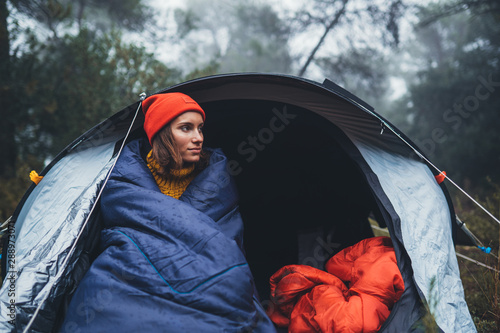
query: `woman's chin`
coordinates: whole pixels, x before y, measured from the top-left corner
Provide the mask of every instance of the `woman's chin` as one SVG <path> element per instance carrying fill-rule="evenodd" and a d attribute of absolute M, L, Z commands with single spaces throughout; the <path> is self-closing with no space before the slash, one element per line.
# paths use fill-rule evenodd
<path fill-rule="evenodd" d="M 198 156 L 194 156 L 187 158 L 183 159 L 183 162 L 184 166 L 189 166 L 191 164 L 199 162 L 200 158 L 199 154 Z"/>

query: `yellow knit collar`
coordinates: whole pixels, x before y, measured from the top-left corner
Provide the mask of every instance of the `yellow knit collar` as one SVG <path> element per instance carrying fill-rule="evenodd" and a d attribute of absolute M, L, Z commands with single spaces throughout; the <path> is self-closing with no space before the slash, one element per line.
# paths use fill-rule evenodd
<path fill-rule="evenodd" d="M 159 171 L 161 167 L 157 161 L 152 157 L 152 150 L 147 156 L 147 165 L 151 172 L 161 192 L 178 200 L 190 183 L 196 176 L 196 172 L 194 172 L 195 167 L 194 164 L 188 167 L 177 170 L 170 170 L 170 177 L 163 178 L 165 177 L 160 176 Z"/>
<path fill-rule="evenodd" d="M 194 163 L 189 166 L 181 169 L 171 169 L 169 172 L 172 176 L 181 178 L 184 177 L 188 176 L 194 171 L 195 167 Z"/>
<path fill-rule="evenodd" d="M 196 165 L 192 164 L 189 166 L 184 168 L 178 169 L 173 169 L 169 170 L 170 175 L 177 178 L 181 178 L 185 177 L 190 176 L 193 171 L 194 171 L 195 166 Z M 159 175 L 158 171 L 162 168 L 161 167 L 157 161 L 156 161 L 152 155 L 152 150 L 148 153 L 147 158 L 148 167 L 155 176 Z"/>

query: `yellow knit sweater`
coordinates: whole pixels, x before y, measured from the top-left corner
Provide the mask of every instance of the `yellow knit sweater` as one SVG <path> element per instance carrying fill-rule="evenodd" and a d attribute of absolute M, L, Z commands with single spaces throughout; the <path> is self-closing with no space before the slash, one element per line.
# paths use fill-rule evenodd
<path fill-rule="evenodd" d="M 147 164 L 155 179 L 162 193 L 177 199 L 181 196 L 186 189 L 190 182 L 194 179 L 196 175 L 194 171 L 194 164 L 189 167 L 178 170 L 174 169 L 170 170 L 170 177 L 166 178 L 163 177 L 158 174 L 158 170 L 161 168 L 157 161 L 152 157 L 152 152 L 151 150 L 147 156 Z"/>

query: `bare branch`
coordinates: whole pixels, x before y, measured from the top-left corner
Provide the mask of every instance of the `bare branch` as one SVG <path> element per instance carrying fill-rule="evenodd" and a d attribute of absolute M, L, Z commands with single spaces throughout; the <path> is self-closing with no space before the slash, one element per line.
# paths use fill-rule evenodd
<path fill-rule="evenodd" d="M 324 32 L 320 39 L 310 54 L 307 60 L 301 69 L 298 74 L 300 76 L 304 76 L 303 75 L 314 58 L 317 52 L 321 46 L 329 32 L 338 24 L 341 18 L 344 14 L 346 10 L 346 6 L 349 0 L 342 0 L 342 7 L 339 9 L 334 17 L 326 27 Z"/>

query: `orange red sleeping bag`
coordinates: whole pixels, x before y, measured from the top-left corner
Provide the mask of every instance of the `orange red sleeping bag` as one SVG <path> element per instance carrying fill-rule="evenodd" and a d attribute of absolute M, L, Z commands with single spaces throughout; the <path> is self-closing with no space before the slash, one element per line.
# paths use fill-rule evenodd
<path fill-rule="evenodd" d="M 268 309 L 268 315 L 275 324 L 281 327 L 288 327 L 290 332 L 377 332 L 387 318 L 393 305 L 400 297 L 404 290 L 404 283 L 396 262 L 396 258 L 390 237 L 377 237 L 364 240 L 339 252 L 325 264 L 326 272 L 309 266 L 301 265 L 292 265 L 283 267 L 271 277 L 271 299 L 273 303 Z"/>

